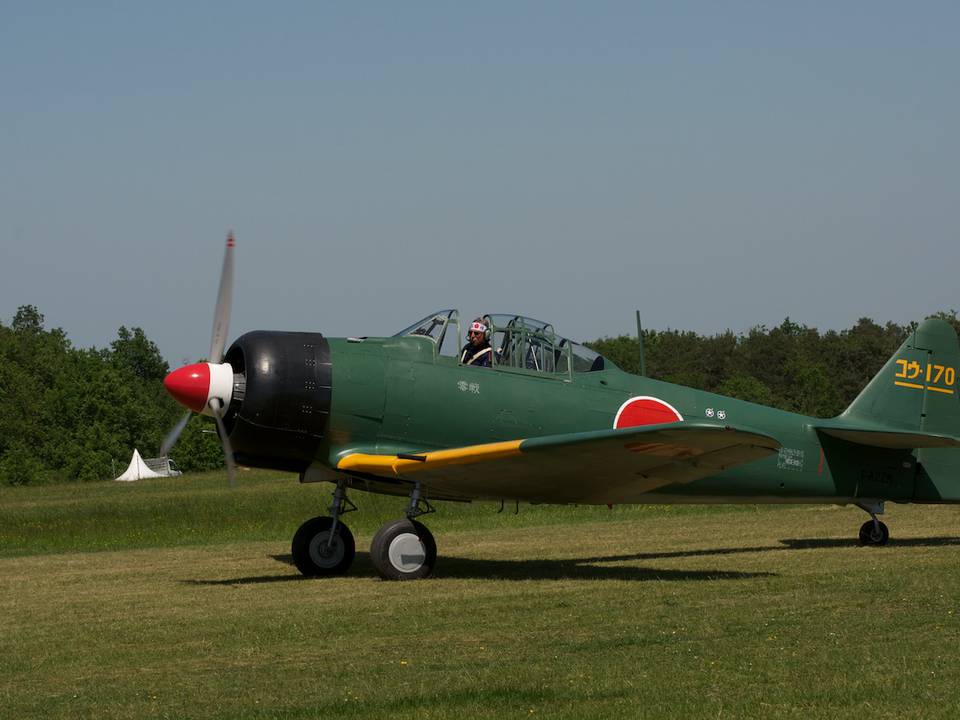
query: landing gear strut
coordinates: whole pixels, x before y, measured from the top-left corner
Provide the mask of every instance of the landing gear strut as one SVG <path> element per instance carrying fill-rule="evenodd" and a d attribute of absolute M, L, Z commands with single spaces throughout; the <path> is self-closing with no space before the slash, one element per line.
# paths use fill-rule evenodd
<path fill-rule="evenodd" d="M 866 546 L 882 546 L 887 544 L 889 539 L 889 532 L 887 526 L 876 517 L 884 512 L 884 505 L 883 501 L 870 501 L 856 504 L 862 509 L 870 514 L 872 519 L 864 523 L 859 530 L 859 544 Z"/>
<path fill-rule="evenodd" d="M 343 480 L 337 484 L 329 511 L 331 516 L 320 516 L 311 519 L 302 524 L 293 537 L 291 551 L 295 565 L 304 576 L 327 576 L 343 574 L 348 571 L 355 557 L 355 542 L 352 534 L 348 527 L 339 520 L 342 515 L 357 509 L 355 505 L 347 498 Z"/>
<path fill-rule="evenodd" d="M 416 483 L 410 497 L 410 501 L 405 518 L 388 522 L 378 530 L 371 543 L 370 557 L 379 576 L 387 580 L 408 580 L 424 578 L 430 575 L 436 563 L 437 549 L 435 541 L 429 530 L 415 518 L 435 511 L 427 500 L 421 496 L 420 484 Z"/>

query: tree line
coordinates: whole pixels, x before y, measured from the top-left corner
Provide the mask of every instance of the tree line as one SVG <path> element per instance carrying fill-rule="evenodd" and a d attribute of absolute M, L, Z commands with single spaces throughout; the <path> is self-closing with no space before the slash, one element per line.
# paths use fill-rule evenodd
<path fill-rule="evenodd" d="M 0 321 L 0 485 L 38 484 L 56 481 L 89 481 L 109 478 L 123 470 L 134 446 L 148 456 L 157 452 L 163 438 L 183 412 L 161 387 L 169 366 L 141 328 L 121 328 L 108 348 L 75 349 L 62 329 L 45 330 L 43 316 L 33 305 L 20 306 L 9 327 Z M 644 330 L 647 376 L 809 415 L 831 418 L 843 410 L 913 330 L 915 325 L 879 324 L 865 317 L 847 330 L 822 332 L 787 319 L 776 328 L 756 327 L 745 334 L 723 333 L 708 336 L 681 330 Z M 221 448 L 210 419 L 194 414 L 171 454 L 183 471 L 218 468 L 224 465 Z M 640 372 L 638 338 L 625 335 L 586 343 L 626 371 Z M 960 331 L 956 311 L 937 313 Z"/>
<path fill-rule="evenodd" d="M 105 349 L 81 349 L 73 347 L 62 329 L 44 329 L 44 317 L 33 305 L 20 306 L 9 327 L 0 321 L 0 484 L 16 485 L 44 483 L 63 480 L 86 481 L 110 478 L 124 470 L 134 447 L 147 456 L 157 454 L 161 441 L 184 411 L 166 393 L 161 383 L 169 369 L 156 346 L 140 328 L 119 328 L 116 339 Z M 218 437 L 202 431 L 212 429 L 200 416 L 194 416 L 182 434 L 172 455 L 182 470 L 212 469 L 224 464 Z"/>
<path fill-rule="evenodd" d="M 916 322 L 903 326 L 890 322 L 881 325 L 865 317 L 847 330 L 822 332 L 786 318 L 777 328 L 758 326 L 743 335 L 730 331 L 708 336 L 681 330 L 644 330 L 644 340 L 647 376 L 816 417 L 832 417 L 843 411 L 915 328 Z M 624 335 L 585 343 L 629 372 L 640 373 L 638 338 Z M 960 333 L 956 310 L 932 315 L 947 320 Z"/>

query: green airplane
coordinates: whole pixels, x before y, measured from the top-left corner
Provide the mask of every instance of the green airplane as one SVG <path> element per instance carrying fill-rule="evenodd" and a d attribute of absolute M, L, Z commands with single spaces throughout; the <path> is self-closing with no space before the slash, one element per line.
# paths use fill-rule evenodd
<path fill-rule="evenodd" d="M 470 342 L 461 349 L 466 327 L 456 309 L 433 313 L 391 337 L 328 338 L 319 333 L 260 331 L 243 334 L 224 352 L 232 291 L 233 235 L 228 239 L 208 360 L 174 370 L 164 381 L 169 393 L 189 410 L 215 417 L 232 479 L 234 463 L 299 472 L 301 483 L 328 481 L 335 486 L 328 514 L 307 520 L 293 536 L 292 555 L 298 570 L 311 577 L 347 573 L 355 555 L 355 541 L 342 516 L 355 508 L 347 493 L 356 490 L 407 497 L 405 516 L 381 526 L 371 542 L 370 558 L 381 578 L 400 580 L 428 577 L 436 564 L 437 543 L 419 518 L 435 511 L 431 501 L 499 501 L 574 504 L 672 503 L 820 503 L 856 505 L 871 515 L 858 532 L 862 545 L 885 545 L 890 534 L 879 518 L 885 502 L 960 503 L 960 436 L 960 398 L 957 385 L 960 345 L 951 324 L 935 318 L 922 322 L 843 414 L 829 420 L 810 417 L 626 373 L 592 350 L 558 335 L 549 324 L 518 315 L 485 315 L 470 324 Z M 189 416 L 189 412 L 164 443 L 165 455 Z"/>

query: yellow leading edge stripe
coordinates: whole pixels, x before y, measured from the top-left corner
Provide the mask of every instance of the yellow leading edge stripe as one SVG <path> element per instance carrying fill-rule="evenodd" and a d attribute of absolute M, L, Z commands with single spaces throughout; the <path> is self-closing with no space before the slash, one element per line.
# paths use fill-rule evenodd
<path fill-rule="evenodd" d="M 421 469 L 442 467 L 446 466 L 493 460 L 520 454 L 521 440 L 476 445 L 422 453 L 423 461 L 397 457 L 393 455 L 378 455 L 359 453 L 351 454 L 342 458 L 337 465 L 337 470 L 382 474 L 386 472 L 398 476 Z"/>

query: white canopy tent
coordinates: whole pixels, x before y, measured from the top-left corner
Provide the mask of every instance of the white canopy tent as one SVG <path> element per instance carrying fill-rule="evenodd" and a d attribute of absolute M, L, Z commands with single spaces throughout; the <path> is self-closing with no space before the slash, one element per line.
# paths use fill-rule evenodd
<path fill-rule="evenodd" d="M 134 449 L 132 458 L 128 467 L 125 472 L 115 479 L 117 481 L 134 481 L 146 478 L 163 477 L 149 468 L 144 462 L 137 449 Z"/>

